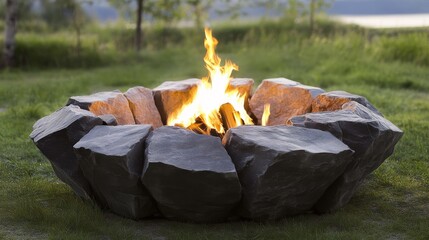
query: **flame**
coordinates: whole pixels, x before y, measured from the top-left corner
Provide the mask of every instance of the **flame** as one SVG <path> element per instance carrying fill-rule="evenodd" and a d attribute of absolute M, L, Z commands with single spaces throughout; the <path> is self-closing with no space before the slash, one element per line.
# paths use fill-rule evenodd
<path fill-rule="evenodd" d="M 265 104 L 264 107 L 263 116 L 262 114 L 261 124 L 262 126 L 266 126 L 267 125 L 270 114 L 270 104 Z"/>
<path fill-rule="evenodd" d="M 247 95 L 239 92 L 238 89 L 228 89 L 231 79 L 231 75 L 234 70 L 238 71 L 238 66 L 234 63 L 228 60 L 225 61 L 225 65 L 221 67 L 221 58 L 216 54 L 215 50 L 218 43 L 217 39 L 213 37 L 211 29 L 206 28 L 204 45 L 207 51 L 204 59 L 209 75 L 203 78 L 198 87 L 192 101 L 188 104 L 184 105 L 179 109 L 168 117 L 167 121 L 167 125 L 184 127 L 203 134 L 213 134 L 213 130 L 217 135 L 221 136 L 225 133 L 227 129 L 245 124 L 249 125 L 253 125 L 253 121 L 245 109 L 244 105 Z"/>

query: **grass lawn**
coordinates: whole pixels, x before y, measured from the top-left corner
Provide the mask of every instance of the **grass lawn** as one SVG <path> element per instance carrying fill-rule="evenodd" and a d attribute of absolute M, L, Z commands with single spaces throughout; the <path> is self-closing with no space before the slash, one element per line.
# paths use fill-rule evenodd
<path fill-rule="evenodd" d="M 139 85 L 153 88 L 164 81 L 204 76 L 203 60 L 204 48 L 171 47 L 163 50 L 144 51 L 136 61 L 89 69 L 59 69 L 0 72 L 0 239 L 235 239 L 429 239 L 429 67 L 411 62 L 403 62 L 379 58 L 376 51 L 368 50 L 368 43 L 348 37 L 334 39 L 315 38 L 301 42 L 279 44 L 274 47 L 265 44 L 251 45 L 228 44 L 223 48 L 220 44 L 220 55 L 231 59 L 240 66 L 240 71 L 233 76 L 254 78 L 258 83 L 265 78 L 282 76 L 302 83 L 321 87 L 327 90 L 343 90 L 365 96 L 391 121 L 405 132 L 393 155 L 373 173 L 352 199 L 350 203 L 336 213 L 323 215 L 303 215 L 272 223 L 239 222 L 205 225 L 182 223 L 158 219 L 134 221 L 103 212 L 77 198 L 68 187 L 57 179 L 48 161 L 36 148 L 28 137 L 36 120 L 63 106 L 69 96 L 89 94 L 97 91 L 118 89 L 125 90 L 129 87 Z"/>

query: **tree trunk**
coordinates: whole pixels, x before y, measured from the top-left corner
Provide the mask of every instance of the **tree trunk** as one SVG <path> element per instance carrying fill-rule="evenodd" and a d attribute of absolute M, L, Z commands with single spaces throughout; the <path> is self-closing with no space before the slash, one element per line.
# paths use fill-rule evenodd
<path fill-rule="evenodd" d="M 309 12 L 310 18 L 310 36 L 312 36 L 314 29 L 314 21 L 315 16 L 316 0 L 311 0 L 310 3 L 310 14 Z"/>
<path fill-rule="evenodd" d="M 137 0 L 137 17 L 136 28 L 135 39 L 135 43 L 136 51 L 139 52 L 141 48 L 142 38 L 143 32 L 142 34 L 142 29 L 141 24 L 142 26 L 142 20 L 143 10 L 144 0 Z"/>
<path fill-rule="evenodd" d="M 19 0 L 7 0 L 6 3 L 6 12 L 5 25 L 4 48 L 3 58 L 5 67 L 10 67 L 14 64 L 13 63 L 15 48 L 15 40 L 17 17 L 17 9 L 18 11 L 17 2 Z"/>

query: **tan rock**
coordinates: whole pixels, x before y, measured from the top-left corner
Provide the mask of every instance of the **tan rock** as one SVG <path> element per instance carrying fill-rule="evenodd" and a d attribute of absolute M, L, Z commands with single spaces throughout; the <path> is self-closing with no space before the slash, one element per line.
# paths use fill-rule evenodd
<path fill-rule="evenodd" d="M 227 90 L 238 89 L 241 95 L 246 94 L 246 97 L 247 95 L 244 105 L 245 103 L 245 108 L 249 115 L 252 116 L 251 110 L 249 104 L 250 99 L 253 93 L 253 90 L 254 80 L 250 78 L 235 78 L 230 81 L 230 84 Z"/>
<path fill-rule="evenodd" d="M 311 111 L 312 103 L 313 99 L 318 95 L 324 92 L 322 89 L 314 87 L 303 85 L 297 82 L 283 78 L 264 79 L 262 82 L 257 88 L 250 101 L 250 109 L 257 119 L 259 125 L 261 121 L 265 104 L 270 104 L 270 114 L 267 125 L 284 125 L 290 117 L 307 113 Z"/>
<path fill-rule="evenodd" d="M 86 96 L 76 96 L 70 97 L 66 105 L 74 105 L 78 106 L 83 109 L 89 110 L 97 116 L 107 114 L 112 114 L 116 118 L 118 125 L 135 124 L 134 118 L 132 113 L 129 107 L 128 101 L 125 97 L 119 90 L 114 90 L 116 91 L 101 92 Z"/>
<path fill-rule="evenodd" d="M 312 112 L 334 111 L 341 110 L 343 105 L 348 102 L 353 101 L 357 102 L 361 104 L 382 117 L 382 114 L 364 97 L 343 91 L 332 91 L 330 92 L 322 93 L 315 98 L 312 103 Z"/>
<path fill-rule="evenodd" d="M 162 121 L 165 125 L 167 122 L 168 116 L 173 113 L 179 109 L 184 105 L 192 101 L 201 80 L 195 78 L 179 81 L 168 81 L 163 83 L 159 86 L 153 89 L 154 98 L 156 106 L 161 116 Z"/>
<path fill-rule="evenodd" d="M 153 97 L 152 90 L 142 87 L 139 86 L 128 89 L 123 95 L 128 99 L 129 106 L 134 118 L 136 124 L 149 124 L 156 128 L 162 126 L 162 121 Z"/>

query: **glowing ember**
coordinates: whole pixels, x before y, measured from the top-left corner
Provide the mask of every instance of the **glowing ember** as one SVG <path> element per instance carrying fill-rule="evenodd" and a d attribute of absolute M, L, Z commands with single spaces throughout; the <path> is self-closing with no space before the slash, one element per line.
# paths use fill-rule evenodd
<path fill-rule="evenodd" d="M 208 77 L 203 78 L 191 102 L 185 105 L 169 116 L 167 121 L 167 125 L 174 126 L 180 126 L 204 134 L 215 134 L 221 136 L 225 133 L 227 129 L 245 124 L 248 125 L 253 125 L 253 121 L 246 111 L 244 105 L 247 95 L 241 93 L 236 89 L 228 89 L 231 78 L 231 74 L 233 70 L 238 70 L 238 66 L 229 60 L 225 60 L 225 65 L 221 67 L 221 58 L 215 52 L 215 48 L 218 43 L 217 39 L 213 37 L 211 29 L 205 28 L 205 34 L 206 38 L 204 44 L 207 51 L 204 60 L 207 69 L 209 73 Z"/>

